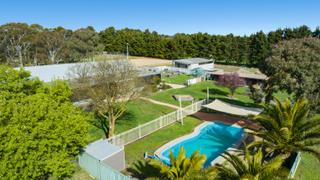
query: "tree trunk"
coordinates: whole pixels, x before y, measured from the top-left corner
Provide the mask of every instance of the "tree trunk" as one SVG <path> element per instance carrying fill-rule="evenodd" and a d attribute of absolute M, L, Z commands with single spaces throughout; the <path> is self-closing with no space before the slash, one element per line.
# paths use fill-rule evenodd
<path fill-rule="evenodd" d="M 230 93 L 230 96 L 232 99 L 234 97 L 235 89 L 231 88 L 230 91 L 231 95 Z"/>
<path fill-rule="evenodd" d="M 109 127 L 108 138 L 112 137 L 114 135 L 115 125 L 115 118 L 112 112 L 110 113 L 109 114 Z"/>
<path fill-rule="evenodd" d="M 23 60 L 22 51 L 21 48 L 18 52 L 19 57 L 20 67 L 23 67 Z"/>
<path fill-rule="evenodd" d="M 50 61 L 54 64 L 56 63 L 55 60 L 56 62 L 55 57 L 55 53 L 56 55 L 55 51 L 49 51 L 49 57 Z"/>

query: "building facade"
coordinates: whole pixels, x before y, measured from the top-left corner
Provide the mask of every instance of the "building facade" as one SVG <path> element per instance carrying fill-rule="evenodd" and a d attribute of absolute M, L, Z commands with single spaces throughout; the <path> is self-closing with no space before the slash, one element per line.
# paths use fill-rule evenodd
<path fill-rule="evenodd" d="M 214 61 L 212 60 L 207 59 L 203 58 L 190 58 L 188 59 L 183 59 L 175 60 L 173 61 L 173 65 L 174 67 L 186 69 L 191 70 L 197 68 L 201 68 L 207 71 L 213 71 L 214 67 Z"/>

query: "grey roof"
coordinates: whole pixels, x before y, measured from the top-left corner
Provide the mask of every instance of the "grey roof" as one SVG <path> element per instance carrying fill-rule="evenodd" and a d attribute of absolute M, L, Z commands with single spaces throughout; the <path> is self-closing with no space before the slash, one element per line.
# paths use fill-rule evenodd
<path fill-rule="evenodd" d="M 97 159 L 102 160 L 106 159 L 107 158 L 113 154 L 118 152 L 122 150 L 122 148 L 109 143 L 107 140 L 108 139 L 101 140 L 103 139 L 99 140 L 89 144 L 86 148 L 85 151 L 89 154 Z"/>
<path fill-rule="evenodd" d="M 36 66 L 24 67 L 24 69 L 31 72 L 31 76 L 34 77 L 39 77 L 39 79 L 45 82 L 49 82 L 55 79 L 67 79 L 68 77 L 68 75 L 69 69 L 75 65 L 75 63 L 71 63 L 67 64 L 60 64 L 46 65 Z M 15 68 L 18 69 L 20 68 Z"/>
<path fill-rule="evenodd" d="M 236 71 L 235 74 L 236 72 L 239 76 L 239 77 L 247 79 L 265 80 L 269 79 L 268 78 L 266 75 L 261 73 L 262 74 L 247 72 L 242 72 Z M 220 75 L 229 74 L 233 72 L 224 72 L 224 70 L 220 69 L 215 69 L 215 71 L 211 72 L 210 73 L 210 74 L 220 76 Z"/>
<path fill-rule="evenodd" d="M 25 70 L 30 71 L 32 77 L 37 77 L 41 80 L 45 82 L 49 82 L 54 80 L 57 79 L 62 79 L 66 80 L 70 78 L 71 77 L 67 75 L 69 74 L 71 68 L 78 64 L 84 64 L 82 63 L 68 63 L 64 64 L 56 64 L 48 65 L 34 66 L 24 67 Z M 142 77 L 154 75 L 159 74 L 159 72 L 147 72 L 143 70 L 139 70 L 139 76 Z M 17 69 L 21 69 L 19 68 L 14 68 Z M 94 63 L 96 62 L 91 62 Z"/>
<path fill-rule="evenodd" d="M 208 62 L 213 62 L 213 60 L 211 60 L 203 58 L 187 58 L 189 59 L 184 59 L 174 60 L 174 62 L 178 62 L 179 63 L 188 65 L 192 64 L 196 64 Z"/>

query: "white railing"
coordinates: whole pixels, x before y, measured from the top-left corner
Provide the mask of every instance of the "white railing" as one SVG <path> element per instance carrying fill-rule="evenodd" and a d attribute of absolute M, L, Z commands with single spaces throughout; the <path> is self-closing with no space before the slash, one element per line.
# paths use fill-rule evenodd
<path fill-rule="evenodd" d="M 183 118 L 187 116 L 195 113 L 202 109 L 202 105 L 206 103 L 206 100 L 200 100 L 200 101 L 193 103 L 190 105 L 178 110 L 165 115 L 146 123 L 124 132 L 116 135 L 108 139 L 108 142 L 118 146 L 123 146 L 129 144 L 146 136 L 166 126 L 178 121 L 182 122 Z"/>

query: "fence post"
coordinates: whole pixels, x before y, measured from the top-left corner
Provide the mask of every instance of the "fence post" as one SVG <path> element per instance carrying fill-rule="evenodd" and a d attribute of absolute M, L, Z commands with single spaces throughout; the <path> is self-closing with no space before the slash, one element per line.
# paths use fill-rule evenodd
<path fill-rule="evenodd" d="M 207 87 L 207 94 L 206 99 L 206 103 L 208 103 L 210 95 L 209 97 L 209 95 L 210 91 L 209 93 L 209 87 Z"/>
<path fill-rule="evenodd" d="M 181 97 L 179 97 L 179 104 L 180 118 L 182 119 L 180 119 L 182 126 L 183 124 L 183 120 L 182 107 Z"/>
<path fill-rule="evenodd" d="M 192 101 L 191 110 L 192 114 L 194 111 L 194 101 Z"/>
<path fill-rule="evenodd" d="M 139 140 L 141 137 L 141 126 L 140 123 L 138 127 L 140 128 L 138 128 L 139 132 L 138 130 L 139 136 Z"/>

